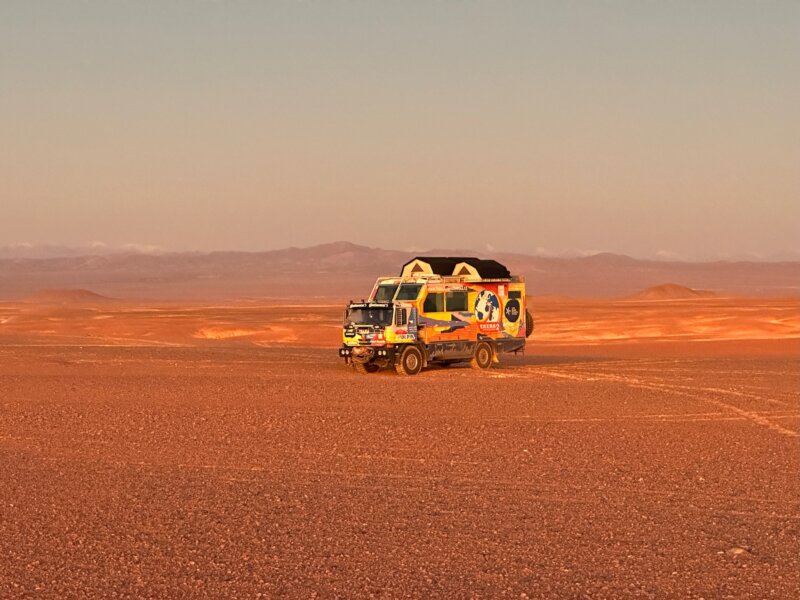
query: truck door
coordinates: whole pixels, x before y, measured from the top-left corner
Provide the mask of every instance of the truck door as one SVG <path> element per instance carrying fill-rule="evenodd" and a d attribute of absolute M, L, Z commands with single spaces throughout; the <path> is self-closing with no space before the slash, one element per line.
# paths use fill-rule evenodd
<path fill-rule="evenodd" d="M 421 337 L 426 344 L 435 341 L 441 337 L 439 330 L 441 330 L 441 324 L 449 320 L 449 316 L 445 313 L 444 296 L 444 291 L 431 289 L 429 288 L 422 304 L 422 312 L 419 323 L 423 328 Z"/>

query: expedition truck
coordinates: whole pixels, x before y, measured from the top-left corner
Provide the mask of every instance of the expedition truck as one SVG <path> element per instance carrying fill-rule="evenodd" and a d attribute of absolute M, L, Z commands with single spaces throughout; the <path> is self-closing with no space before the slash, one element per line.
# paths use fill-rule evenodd
<path fill-rule="evenodd" d="M 499 353 L 521 351 L 533 330 L 533 319 L 526 306 L 524 277 L 511 275 L 506 267 L 495 261 L 466 257 L 416 257 L 403 266 L 400 276 L 378 278 L 368 299 L 349 303 L 345 313 L 342 336 L 343 344 L 338 354 L 359 373 L 373 373 L 384 367 L 393 366 L 400 375 L 414 375 L 431 362 L 446 365 L 459 362 L 470 362 L 474 367 L 484 369 L 497 362 Z"/>

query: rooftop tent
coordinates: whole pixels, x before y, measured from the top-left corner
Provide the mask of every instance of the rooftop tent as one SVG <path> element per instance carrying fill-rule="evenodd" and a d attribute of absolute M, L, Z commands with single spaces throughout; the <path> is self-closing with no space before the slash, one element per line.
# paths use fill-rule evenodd
<path fill-rule="evenodd" d="M 432 275 L 451 276 L 457 264 L 468 259 L 461 257 L 416 257 L 405 264 L 402 269 L 401 276 L 410 276 L 426 274 Z"/>
<path fill-rule="evenodd" d="M 409 276 L 425 274 L 430 275 L 435 274 L 430 264 L 425 261 L 418 258 L 416 258 L 403 265 L 401 276 L 405 277 Z"/>
<path fill-rule="evenodd" d="M 511 274 L 506 266 L 494 260 L 488 259 L 470 259 L 469 264 L 477 269 L 483 279 L 507 279 L 511 277 Z"/>
<path fill-rule="evenodd" d="M 507 268 L 496 261 L 480 259 L 473 257 L 416 257 L 404 265 L 400 276 L 410 276 L 426 274 L 432 274 L 444 276 L 461 276 L 478 277 L 486 279 L 507 279 L 511 276 Z"/>
<path fill-rule="evenodd" d="M 456 276 L 461 276 L 473 279 L 481 279 L 481 275 L 475 267 L 471 265 L 467 262 L 461 262 L 456 264 L 452 274 Z"/>

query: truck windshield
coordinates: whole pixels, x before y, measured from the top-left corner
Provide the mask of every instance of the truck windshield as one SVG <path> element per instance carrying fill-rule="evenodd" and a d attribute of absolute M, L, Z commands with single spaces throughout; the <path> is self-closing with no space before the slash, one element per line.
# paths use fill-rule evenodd
<path fill-rule="evenodd" d="M 397 300 L 415 300 L 418 296 L 422 286 L 421 284 L 401 284 L 395 298 Z"/>
<path fill-rule="evenodd" d="M 364 324 L 377 325 L 383 327 L 390 325 L 392 321 L 392 310 L 389 308 L 351 308 L 348 312 L 347 321 L 357 325 Z"/>
<path fill-rule="evenodd" d="M 418 296 L 422 286 L 421 284 L 380 284 L 377 288 L 372 300 L 374 302 L 390 302 L 393 300 L 415 300 Z"/>
<path fill-rule="evenodd" d="M 377 287 L 375 294 L 372 299 L 373 302 L 391 302 L 398 288 L 398 284 L 382 284 Z"/>

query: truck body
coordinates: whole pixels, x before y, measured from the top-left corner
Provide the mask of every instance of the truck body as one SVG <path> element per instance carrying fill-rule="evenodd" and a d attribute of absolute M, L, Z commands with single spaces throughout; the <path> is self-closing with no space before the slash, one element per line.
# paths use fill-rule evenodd
<path fill-rule="evenodd" d="M 505 267 L 495 261 L 464 257 L 418 257 L 405 264 L 399 276 L 379 277 L 367 299 L 349 304 L 345 316 L 339 355 L 362 373 L 374 372 L 381 368 L 394 366 L 399 374 L 414 375 L 430 363 L 448 364 L 470 361 L 474 367 L 487 368 L 504 352 L 522 351 L 533 327 L 532 317 L 527 309 L 524 278 L 511 275 Z"/>

